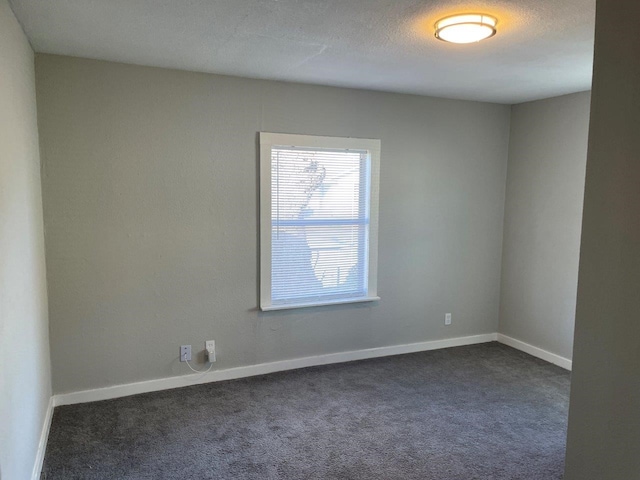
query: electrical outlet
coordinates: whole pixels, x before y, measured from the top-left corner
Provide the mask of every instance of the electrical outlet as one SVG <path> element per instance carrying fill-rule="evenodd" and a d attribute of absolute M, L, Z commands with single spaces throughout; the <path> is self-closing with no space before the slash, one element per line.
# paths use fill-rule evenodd
<path fill-rule="evenodd" d="M 451 325 L 452 321 L 452 317 L 451 313 L 446 313 L 445 318 L 445 325 Z"/>
<path fill-rule="evenodd" d="M 180 361 L 183 362 L 187 361 L 191 361 L 192 357 L 191 345 L 182 345 L 180 348 Z"/>
<path fill-rule="evenodd" d="M 205 349 L 207 353 L 208 361 L 212 363 L 216 361 L 216 357 L 215 342 L 214 340 L 210 340 L 205 342 Z"/>

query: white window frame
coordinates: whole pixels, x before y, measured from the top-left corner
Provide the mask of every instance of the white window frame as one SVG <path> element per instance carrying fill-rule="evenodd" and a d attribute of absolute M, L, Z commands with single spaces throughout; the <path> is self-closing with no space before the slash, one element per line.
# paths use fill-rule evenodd
<path fill-rule="evenodd" d="M 260 132 L 260 307 L 262 311 L 278 310 L 327 305 L 376 301 L 380 299 L 377 295 L 378 249 L 378 211 L 380 154 L 381 142 L 377 139 L 317 136 Z M 271 292 L 271 254 L 272 250 L 271 187 L 271 162 L 272 148 L 283 146 L 313 148 L 366 150 L 369 154 L 370 170 L 369 229 L 367 291 L 365 296 L 352 298 L 330 299 L 319 301 L 272 305 Z"/>

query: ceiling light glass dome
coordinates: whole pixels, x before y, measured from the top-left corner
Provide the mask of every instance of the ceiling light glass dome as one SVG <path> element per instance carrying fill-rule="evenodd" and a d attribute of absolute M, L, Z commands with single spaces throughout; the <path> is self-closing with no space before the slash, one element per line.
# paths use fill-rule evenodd
<path fill-rule="evenodd" d="M 448 42 L 462 44 L 477 42 L 495 35 L 496 31 L 497 19 L 492 16 L 484 14 L 463 14 L 446 17 L 435 23 L 435 36 L 439 39 Z"/>

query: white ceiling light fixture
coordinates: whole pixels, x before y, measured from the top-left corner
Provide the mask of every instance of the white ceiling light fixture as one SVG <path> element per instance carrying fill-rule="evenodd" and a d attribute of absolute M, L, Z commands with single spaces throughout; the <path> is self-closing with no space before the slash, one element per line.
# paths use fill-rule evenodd
<path fill-rule="evenodd" d="M 446 42 L 462 44 L 477 42 L 494 36 L 496 32 L 497 19 L 492 16 L 484 14 L 461 14 L 443 18 L 435 23 L 435 37 Z"/>

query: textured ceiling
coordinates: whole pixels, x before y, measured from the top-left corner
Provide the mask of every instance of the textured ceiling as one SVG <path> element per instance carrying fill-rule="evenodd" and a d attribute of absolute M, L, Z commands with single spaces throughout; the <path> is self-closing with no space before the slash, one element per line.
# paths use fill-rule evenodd
<path fill-rule="evenodd" d="M 590 89 L 591 79 L 595 0 L 506 0 L 470 2 L 455 0 L 44 0 L 10 0 L 14 9 L 36 51 L 146 65 L 251 77 L 381 90 L 504 103 L 515 103 Z M 440 17 L 459 12 L 483 12 L 499 17 L 498 35 L 479 44 L 461 45 L 448 44 L 434 39 L 432 26 Z"/>

